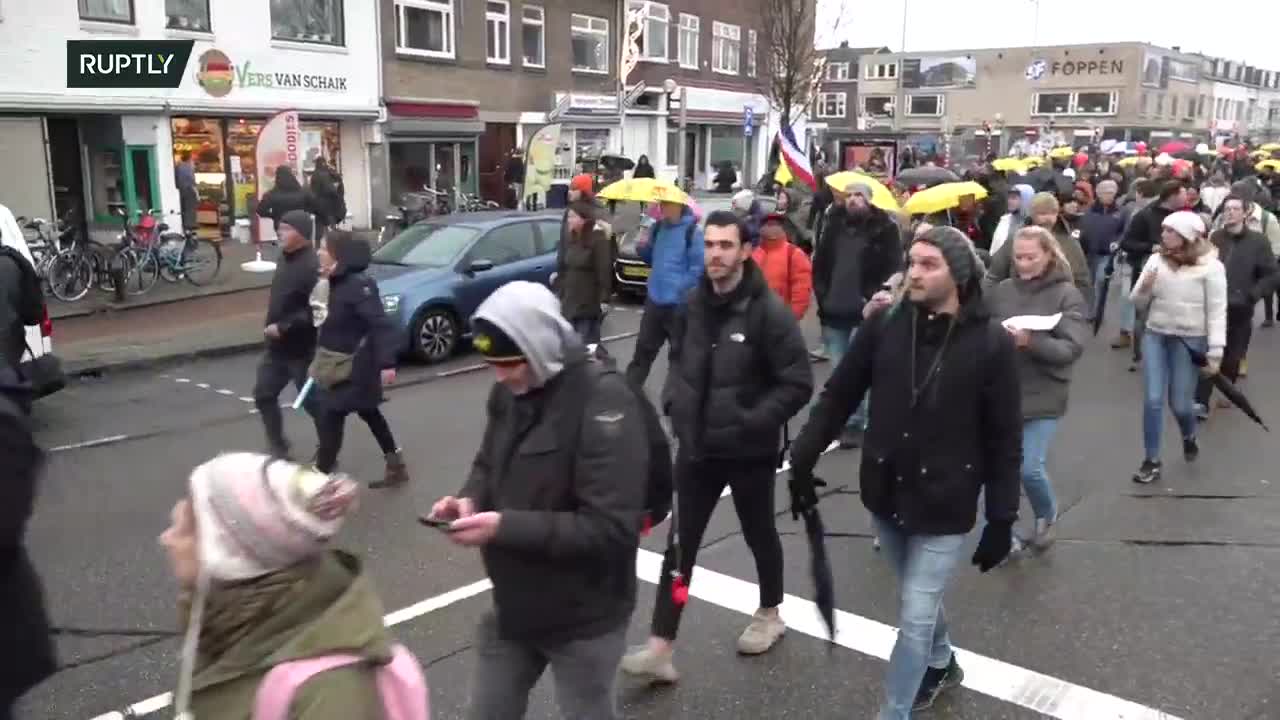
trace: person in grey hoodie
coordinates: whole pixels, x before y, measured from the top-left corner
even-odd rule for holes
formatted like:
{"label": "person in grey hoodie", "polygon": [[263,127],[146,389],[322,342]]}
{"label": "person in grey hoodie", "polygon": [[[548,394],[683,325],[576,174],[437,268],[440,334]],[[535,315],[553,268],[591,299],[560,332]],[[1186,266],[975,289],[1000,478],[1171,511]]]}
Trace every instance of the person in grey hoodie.
{"label": "person in grey hoodie", "polygon": [[636,593],[636,559],[648,477],[649,447],[638,398],[619,372],[598,373],[589,366],[587,353],[550,290],[533,282],[515,281],[498,288],[478,309],[473,320],[475,346],[494,371],[496,381],[487,398],[487,425],[468,478],[458,494],[437,500],[426,522],[442,525],[455,544],[479,548],[494,590],[493,609],[482,617],[477,635],[475,677],[467,718],[471,720],[508,720],[524,717],[530,691],[549,664],[555,678],[558,700],[564,718],[617,719],[613,689]]}
{"label": "person in grey hoodie", "polygon": [[[1056,236],[1043,227],[1031,226],[1018,231],[1011,242],[1013,274],[989,290],[986,301],[993,318],[1004,320],[1021,315],[1063,315],[1055,327],[1047,331],[1032,331],[1005,326],[1016,346],[1023,419],[1021,481],[1035,515],[1034,533],[1029,543],[1038,549],[1046,549],[1052,540],[1052,528],[1058,516],[1057,502],[1046,469],[1046,459],[1060,419],[1066,413],[1073,365],[1080,358],[1090,333],[1088,320],[1089,308],[1083,295],[1074,284],[1070,266]],[[1013,539],[1013,553],[1020,551],[1026,544],[1015,535]]]}

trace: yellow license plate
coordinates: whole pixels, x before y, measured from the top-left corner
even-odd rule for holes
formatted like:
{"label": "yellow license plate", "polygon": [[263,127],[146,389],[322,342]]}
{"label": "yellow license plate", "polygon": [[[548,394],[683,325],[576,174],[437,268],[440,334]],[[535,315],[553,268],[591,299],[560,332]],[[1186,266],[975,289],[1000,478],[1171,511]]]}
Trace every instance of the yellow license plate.
{"label": "yellow license plate", "polygon": [[621,273],[626,277],[631,278],[646,279],[650,276],[651,268],[644,266],[624,266]]}

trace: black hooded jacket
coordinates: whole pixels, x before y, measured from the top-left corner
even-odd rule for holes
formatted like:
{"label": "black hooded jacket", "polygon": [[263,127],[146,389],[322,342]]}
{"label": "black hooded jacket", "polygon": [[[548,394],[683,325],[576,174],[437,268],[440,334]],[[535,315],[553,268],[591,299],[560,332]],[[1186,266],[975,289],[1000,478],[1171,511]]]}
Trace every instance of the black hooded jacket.
{"label": "black hooded jacket", "polygon": [[860,218],[850,215],[844,207],[834,205],[829,212],[825,228],[813,258],[813,283],[821,322],[828,326],[851,329],[860,325],[864,305],[902,265],[903,251],[901,232],[898,226],[884,210],[872,206],[867,214]]}
{"label": "black hooded jacket", "polygon": [[280,339],[268,340],[268,351],[294,357],[308,357],[315,351],[316,335],[310,302],[310,296],[318,280],[318,261],[316,253],[309,244],[291,252],[283,252],[281,256],[282,261],[273,277],[265,321],[265,325],[276,324],[280,332]]}
{"label": "black hooded jacket", "polygon": [[860,329],[857,341],[833,372],[790,452],[794,472],[812,472],[824,448],[840,434],[847,420],[868,392],[876,415],[867,430],[860,463],[860,485],[863,504],[879,517],[899,523],[910,534],[967,534],[975,525],[978,493],[985,489],[986,518],[990,522],[1011,522],[1016,519],[1020,494],[1022,416],[1016,354],[1011,338],[988,313],[975,276],[957,316],[931,315],[908,301],[877,314]]}
{"label": "black hooded jacket", "polygon": [[337,266],[329,276],[328,314],[319,330],[318,346],[355,356],[350,380],[321,393],[321,405],[327,409],[344,412],[376,408],[383,400],[380,370],[396,367],[397,354],[396,330],[385,314],[376,282],[364,273],[370,262],[372,251],[367,242],[346,232],[336,231],[328,234],[325,239],[326,245],[337,260]]}
{"label": "black hooded jacket", "polygon": [[288,166],[277,167],[275,186],[265,194],[259,202],[256,211],[258,216],[272,218],[274,228],[278,231],[279,224],[286,213],[295,210],[303,210],[314,215],[321,215],[320,209],[313,195],[302,187]]}
{"label": "black hooded jacket", "polygon": [[783,425],[807,403],[813,391],[813,376],[804,339],[790,309],[768,286],[759,268],[749,258],[744,264],[744,276],[738,287],[725,296],[717,295],[705,274],[691,293],[682,321],[680,357],[672,372],[672,423],[684,454],[691,458],[777,458]]}

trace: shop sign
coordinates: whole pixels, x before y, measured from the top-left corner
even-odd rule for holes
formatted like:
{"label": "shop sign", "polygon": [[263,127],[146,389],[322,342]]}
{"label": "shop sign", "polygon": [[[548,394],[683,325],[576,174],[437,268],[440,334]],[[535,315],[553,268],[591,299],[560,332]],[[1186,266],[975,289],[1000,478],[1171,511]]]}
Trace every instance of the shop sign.
{"label": "shop sign", "polygon": [[618,113],[618,98],[614,95],[592,94],[584,94],[570,93],[568,110],[569,114],[587,115],[614,115]]}
{"label": "shop sign", "polygon": [[1042,79],[1046,76],[1100,76],[1121,75],[1124,71],[1124,61],[1116,59],[1106,60],[1049,61],[1044,59],[1036,59],[1029,64],[1024,73],[1026,79],[1034,81]]}
{"label": "shop sign", "polygon": [[224,97],[237,87],[244,89],[275,89],[326,92],[347,92],[346,76],[279,71],[269,66],[255,65],[249,60],[236,64],[221,50],[211,49],[199,56],[195,77],[196,83],[213,97]]}

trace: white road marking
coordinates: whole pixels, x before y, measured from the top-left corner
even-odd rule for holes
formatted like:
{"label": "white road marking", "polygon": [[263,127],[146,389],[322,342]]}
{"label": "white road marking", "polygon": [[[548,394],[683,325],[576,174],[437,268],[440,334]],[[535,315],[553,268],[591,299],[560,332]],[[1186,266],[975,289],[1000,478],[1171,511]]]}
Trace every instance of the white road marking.
{"label": "white road marking", "polygon": [[223,388],[216,391],[220,395],[228,396],[232,396],[235,394],[234,391],[227,389]]}
{"label": "white road marking", "polygon": [[71,450],[89,448],[118,442],[126,439],[130,436],[124,435],[115,435],[82,442],[58,446],[49,449],[48,452],[59,452]]}
{"label": "white road marking", "polygon": [[254,398],[246,396],[240,396],[238,399],[243,402],[248,403],[255,403]]}
{"label": "white road marking", "polygon": [[206,383],[198,383],[197,382],[196,387],[203,389],[210,389],[210,384]]}
{"label": "white road marking", "polygon": [[[839,448],[839,441],[833,441],[822,451],[821,456],[829,453]],[[777,474],[781,474],[787,472],[791,469],[791,465],[789,459],[784,461],[783,465],[778,469]],[[722,499],[731,495],[733,490],[727,484],[720,495]]]}
{"label": "white road marking", "polygon": [[191,381],[190,379],[183,377],[178,377],[180,378],[175,378],[175,382],[180,383],[190,383]]}

